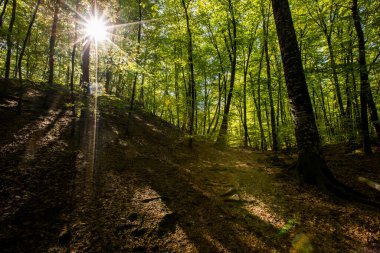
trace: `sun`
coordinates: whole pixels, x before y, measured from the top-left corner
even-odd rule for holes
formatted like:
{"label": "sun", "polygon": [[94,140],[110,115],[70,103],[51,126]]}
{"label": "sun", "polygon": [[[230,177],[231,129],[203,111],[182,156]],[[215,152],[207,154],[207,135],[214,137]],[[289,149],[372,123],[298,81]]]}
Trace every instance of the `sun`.
{"label": "sun", "polygon": [[86,22],[85,26],[86,36],[91,38],[92,39],[96,42],[100,42],[106,40],[107,38],[107,28],[106,23],[102,18],[92,17]]}

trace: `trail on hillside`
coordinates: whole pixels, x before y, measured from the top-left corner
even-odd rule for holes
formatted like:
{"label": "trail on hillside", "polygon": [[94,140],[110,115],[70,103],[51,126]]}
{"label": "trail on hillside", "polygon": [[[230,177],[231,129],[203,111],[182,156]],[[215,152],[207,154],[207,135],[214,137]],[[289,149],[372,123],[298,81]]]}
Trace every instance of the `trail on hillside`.
{"label": "trail on hillside", "polygon": [[[313,187],[299,185],[293,177],[284,170],[296,159],[292,155],[257,152],[238,148],[217,149],[206,140],[197,140],[193,149],[189,149],[183,133],[179,130],[149,113],[138,110],[133,114],[129,136],[125,136],[126,111],[124,101],[108,96],[99,97],[99,114],[94,116],[94,106],[92,98],[87,100],[81,113],[74,140],[70,136],[70,115],[64,108],[63,98],[57,94],[51,102],[62,100],[45,113],[33,109],[22,118],[16,116],[8,109],[0,109],[8,113],[3,119],[9,121],[9,125],[2,127],[1,174],[1,196],[0,245],[4,252],[350,252],[356,252],[380,243],[380,216],[377,210],[359,204],[330,199]],[[364,166],[363,175],[376,182],[380,181],[377,173],[379,156],[365,158],[360,154],[346,154],[337,147],[332,147],[327,156],[334,173],[356,189],[375,199],[380,195],[377,191],[371,190],[354,178],[359,168]]]}

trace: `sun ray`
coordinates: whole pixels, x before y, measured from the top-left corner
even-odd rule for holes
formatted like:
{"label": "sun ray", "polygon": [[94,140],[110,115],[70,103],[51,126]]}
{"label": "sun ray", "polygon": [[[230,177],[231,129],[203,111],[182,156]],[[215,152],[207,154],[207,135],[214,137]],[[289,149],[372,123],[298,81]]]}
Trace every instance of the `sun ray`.
{"label": "sun ray", "polygon": [[73,7],[69,4],[65,2],[63,3],[72,11],[76,14],[77,14],[80,19],[85,20],[86,20],[86,17],[85,17],[76,10],[77,9]]}
{"label": "sun ray", "polygon": [[[125,27],[136,25],[137,25],[141,22],[140,21],[136,21],[134,22],[128,22],[128,23],[112,25],[108,26],[109,29]],[[159,18],[155,18],[157,19],[142,20],[141,23],[148,23],[153,22],[160,21],[163,19]]]}
{"label": "sun ray", "polygon": [[122,52],[124,56],[128,56],[128,54],[116,44],[111,40],[108,38],[106,38],[106,40],[121,52]]}

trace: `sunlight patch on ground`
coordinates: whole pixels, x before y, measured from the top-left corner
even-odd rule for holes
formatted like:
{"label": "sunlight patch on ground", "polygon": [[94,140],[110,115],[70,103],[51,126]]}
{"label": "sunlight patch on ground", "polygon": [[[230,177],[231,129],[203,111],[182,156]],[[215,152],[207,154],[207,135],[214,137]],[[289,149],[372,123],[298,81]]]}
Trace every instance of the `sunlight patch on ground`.
{"label": "sunlight patch on ground", "polygon": [[2,103],[1,107],[8,108],[13,108],[17,106],[18,102],[15,100],[6,99],[5,98],[4,103]]}
{"label": "sunlight patch on ground", "polygon": [[257,250],[253,252],[271,252],[276,253],[274,252],[279,252],[279,250],[269,249],[267,245],[255,236],[254,233],[247,231],[246,232],[244,228],[237,228],[243,232],[239,233],[240,238],[254,249]]}
{"label": "sunlight patch on ground", "polygon": [[162,131],[156,128],[153,124],[148,123],[144,124],[147,126],[153,131],[157,133],[162,133]]}
{"label": "sunlight patch on ground", "polygon": [[0,148],[0,152],[9,153],[15,152],[20,146],[21,145],[28,145],[28,142],[30,142],[34,135],[39,132],[42,132],[47,128],[56,120],[60,113],[60,111],[53,111],[47,116],[40,116],[38,120],[29,124],[28,124],[21,129],[15,134],[13,135],[14,141],[5,145]]}
{"label": "sunlight patch on ground", "polygon": [[143,217],[140,227],[145,228],[149,231],[148,233],[157,233],[162,239],[164,244],[168,243],[176,245],[173,251],[189,252],[198,252],[194,246],[190,241],[185,231],[179,226],[177,214],[171,211],[164,202],[162,198],[166,198],[161,196],[154,190],[148,186],[142,187],[136,188],[131,202],[135,204],[136,211],[138,211],[139,215]]}
{"label": "sunlight patch on ground", "polygon": [[246,200],[249,204],[246,204],[243,208],[253,215],[270,224],[279,229],[283,227],[286,223],[283,218],[274,212],[262,201],[251,195],[245,194],[247,193],[242,193],[241,195],[242,199]]}
{"label": "sunlight patch on ground", "polygon": [[204,238],[208,241],[217,249],[219,250],[216,252],[226,252],[224,253],[232,252],[230,251],[224,247],[222,243],[221,243],[216,239],[212,238],[209,234],[206,233],[208,232],[204,232],[203,234]]}

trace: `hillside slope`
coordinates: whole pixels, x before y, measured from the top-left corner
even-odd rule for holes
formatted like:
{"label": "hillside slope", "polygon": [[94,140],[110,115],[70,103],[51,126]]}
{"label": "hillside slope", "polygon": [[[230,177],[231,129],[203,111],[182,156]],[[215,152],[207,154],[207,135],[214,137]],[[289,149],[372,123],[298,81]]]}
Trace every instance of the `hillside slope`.
{"label": "hillside slope", "polygon": [[[236,148],[217,149],[210,143],[204,140],[197,140],[193,149],[188,149],[182,132],[151,114],[139,110],[134,113],[129,136],[124,136],[126,117],[124,102],[111,96],[99,97],[98,117],[95,124],[93,99],[89,99],[81,112],[74,138],[70,137],[71,117],[65,106],[68,96],[63,90],[56,92],[51,101],[49,110],[42,110],[37,106],[43,95],[31,89],[26,97],[24,115],[17,116],[11,99],[1,102],[0,109],[1,124],[0,197],[0,247],[3,252],[287,252],[355,252],[378,245],[380,237],[380,216],[379,211],[366,206],[331,199],[314,188],[300,185],[283,169],[294,161],[294,156],[281,154],[277,160],[271,152],[258,152]],[[361,176],[379,182],[379,156],[365,157],[360,154],[345,154],[340,147],[327,148],[329,164],[339,178],[373,198],[379,198],[379,192],[368,188],[356,179],[358,170]]]}

